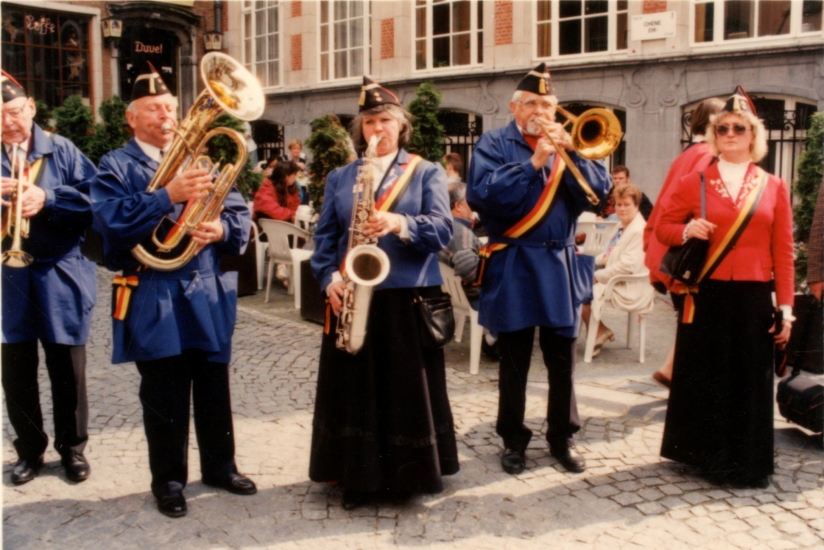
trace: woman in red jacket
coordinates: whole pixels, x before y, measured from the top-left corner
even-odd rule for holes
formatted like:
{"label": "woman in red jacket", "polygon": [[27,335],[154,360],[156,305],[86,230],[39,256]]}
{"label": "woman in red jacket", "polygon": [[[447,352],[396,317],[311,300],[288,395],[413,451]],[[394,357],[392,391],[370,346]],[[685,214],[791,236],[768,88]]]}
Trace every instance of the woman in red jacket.
{"label": "woman in red jacket", "polygon": [[[677,158],[672,164],[659,194],[657,203],[649,217],[644,232],[644,241],[645,263],[650,272],[650,281],[657,290],[663,294],[672,286],[672,280],[660,271],[659,266],[668,248],[657,239],[654,233],[655,226],[662,211],[661,205],[665,204],[668,196],[675,183],[688,174],[706,169],[714,159],[714,155],[711,151],[705,136],[710,117],[724,109],[724,101],[714,97],[701,101],[691,115],[691,129],[692,142]],[[661,368],[653,374],[652,378],[661,385],[669,388],[671,383],[674,355],[674,344]],[[674,308],[679,312],[683,297],[671,293]]]}
{"label": "woman in red jacket", "polygon": [[[706,219],[701,219],[700,173],[689,174],[674,185],[656,226],[655,236],[666,246],[680,245],[690,238],[709,240],[708,265],[714,265],[693,289],[674,283],[673,290],[686,294],[676,340],[674,371],[661,452],[662,456],[693,466],[710,481],[742,487],[767,488],[773,469],[773,344],[787,342],[791,330],[794,278],[792,216],[788,187],[782,179],[768,174],[754,164],[767,154],[766,129],[740,85],[720,113],[712,116],[707,135],[710,150],[720,158],[703,171],[706,193]],[[783,311],[783,322],[776,328],[776,310]],[[774,308],[771,295],[774,287],[778,308]],[[744,215],[751,213],[748,223]]]}
{"label": "woman in red jacket", "polygon": [[300,204],[300,197],[296,182],[297,175],[301,168],[293,161],[282,161],[277,163],[270,177],[265,179],[259,190],[254,194],[253,217],[254,222],[261,218],[268,218],[290,222],[294,222],[296,210]]}

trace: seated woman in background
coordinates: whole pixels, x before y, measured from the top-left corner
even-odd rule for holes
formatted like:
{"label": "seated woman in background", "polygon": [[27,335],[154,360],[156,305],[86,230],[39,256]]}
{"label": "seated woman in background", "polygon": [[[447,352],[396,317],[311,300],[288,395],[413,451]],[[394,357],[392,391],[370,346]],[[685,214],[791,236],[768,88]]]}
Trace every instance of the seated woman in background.
{"label": "seated woman in background", "polygon": [[[643,231],[646,223],[640,211],[642,193],[638,187],[631,183],[614,188],[613,193],[615,200],[615,210],[621,225],[613,237],[605,252],[595,258],[596,269],[594,273],[593,304],[602,299],[609,279],[616,275],[629,275],[649,272],[644,264],[643,239]],[[651,305],[654,297],[654,288],[646,281],[617,283],[610,298],[623,309],[633,311],[643,310],[647,306]],[[599,323],[593,356],[597,356],[606,341],[615,339],[614,333],[600,321]],[[582,311],[583,319],[588,328],[592,306],[584,305]]]}
{"label": "seated woman in background", "polygon": [[300,203],[300,198],[296,183],[297,175],[300,170],[299,166],[290,160],[277,163],[269,177],[265,179],[259,190],[255,193],[253,207],[253,221],[263,218],[267,218],[290,222],[294,222],[295,214]]}

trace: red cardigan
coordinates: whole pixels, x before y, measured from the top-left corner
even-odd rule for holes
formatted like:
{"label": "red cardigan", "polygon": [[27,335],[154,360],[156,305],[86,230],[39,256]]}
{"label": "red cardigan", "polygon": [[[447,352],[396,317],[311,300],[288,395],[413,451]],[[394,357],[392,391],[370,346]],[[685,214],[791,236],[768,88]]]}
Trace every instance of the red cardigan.
{"label": "red cardigan", "polygon": [[664,255],[669,248],[657,239],[654,233],[655,228],[662,211],[662,206],[665,202],[674,184],[681,180],[681,178],[693,172],[699,172],[706,169],[714,158],[707,143],[700,142],[692,145],[682,152],[672,164],[661,189],[658,198],[644,230],[644,238],[645,264],[650,271],[650,279],[652,283],[659,281],[663,283],[667,288],[671,288],[673,281],[666,275],[660,272],[659,267]]}
{"label": "red cardigan", "polygon": [[[793,305],[794,283],[794,264],[792,222],[792,213],[787,185],[781,178],[769,175],[766,186],[756,211],[733,248],[709,277],[714,280],[760,281],[767,282],[774,278],[778,305]],[[655,235],[661,243],[670,246],[682,244],[683,232],[689,219],[700,216],[700,175],[696,172],[685,177],[675,184],[667,197],[655,229]],[[705,169],[706,193],[706,219],[718,226],[710,237],[710,255],[714,252],[738,216],[741,205],[736,206],[729,197],[722,196],[712,183],[722,180],[716,164]],[[756,177],[756,166],[750,163],[745,180],[745,185],[749,178]]]}
{"label": "red cardigan", "polygon": [[256,222],[260,217],[290,222],[297,209],[300,204],[300,195],[296,191],[294,194],[286,193],[286,205],[281,205],[277,199],[277,194],[271,181],[267,177],[261,186],[255,194],[254,198],[253,207],[254,213],[253,218]]}

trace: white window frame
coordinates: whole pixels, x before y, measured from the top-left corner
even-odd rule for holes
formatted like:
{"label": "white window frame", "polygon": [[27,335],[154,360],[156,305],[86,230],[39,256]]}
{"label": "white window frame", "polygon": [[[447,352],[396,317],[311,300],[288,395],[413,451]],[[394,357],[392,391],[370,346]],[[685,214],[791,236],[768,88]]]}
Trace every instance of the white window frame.
{"label": "white window frame", "polygon": [[[461,33],[455,33],[450,29],[449,35],[439,35],[439,37],[446,36],[453,36],[457,34],[468,34],[470,38],[470,63],[463,65],[449,65],[438,67],[433,67],[433,19],[432,14],[433,0],[426,0],[425,10],[427,23],[425,40],[427,48],[426,55],[426,68],[417,68],[417,44],[419,40],[417,36],[417,10],[420,9],[416,2],[410,2],[412,9],[411,25],[412,47],[412,71],[416,73],[454,71],[480,67],[483,63],[479,63],[478,32],[485,29],[478,29],[478,4],[485,0],[470,0],[470,27],[468,31],[461,31]],[[439,3],[453,4],[459,0],[445,0]],[[487,9],[492,8],[488,5]]]}
{"label": "white window frame", "polygon": [[[361,16],[363,28],[363,43],[361,47],[363,58],[363,71],[358,74],[351,74],[345,77],[335,77],[335,53],[342,50],[335,50],[335,29],[334,8],[335,0],[327,0],[329,7],[329,20],[324,24],[321,19],[321,7],[319,1],[317,18],[318,24],[317,50],[318,70],[317,77],[319,83],[327,83],[340,82],[358,78],[365,74],[371,74],[371,0],[347,0],[348,5],[359,1],[363,7]],[[329,56],[329,78],[323,80],[322,69],[322,57],[324,53]],[[322,52],[322,35],[325,31],[324,27],[328,27],[329,37],[329,52]],[[347,44],[346,51],[350,52],[358,48],[353,48],[349,45],[351,37],[347,36]],[[347,17],[344,21],[349,22],[357,18]],[[351,73],[351,63],[347,70]]]}
{"label": "white window frame", "polygon": [[[242,30],[242,39],[241,48],[243,65],[254,75],[258,78],[264,90],[283,87],[284,63],[284,35],[283,30],[284,4],[278,0],[244,0],[242,6],[241,26]],[[268,28],[266,34],[261,36],[267,36],[277,33],[278,53],[280,57],[268,59],[268,51],[263,59],[267,65],[266,70],[266,79],[258,76],[257,65],[260,61],[256,47],[256,18],[260,13],[267,17],[268,9],[276,8],[278,12],[278,28],[273,31]],[[270,84],[271,65],[273,61],[277,61],[276,83]],[[249,50],[251,54],[251,59],[247,59],[247,41],[250,41]],[[247,15],[250,15],[251,28],[247,28]],[[260,9],[259,5],[264,5],[264,9]]]}
{"label": "white window frame", "polygon": [[[607,38],[608,46],[606,50],[594,52],[581,52],[574,54],[560,55],[560,1],[552,0],[550,20],[551,32],[551,52],[549,56],[538,54],[538,25],[546,25],[545,21],[539,22],[537,18],[538,14],[538,2],[533,2],[532,11],[533,19],[532,31],[533,55],[540,60],[561,60],[608,56],[616,54],[625,54],[629,52],[629,36],[627,42],[627,48],[617,49],[617,36],[618,0],[608,0],[608,7],[606,12],[607,20]],[[630,22],[630,8],[634,0],[630,0],[625,8],[619,13],[625,13],[627,18],[627,32],[629,32]],[[582,13],[579,17],[582,21],[588,18],[603,17],[603,13],[596,14],[588,16]],[[584,45],[584,40],[582,35],[582,50]]]}
{"label": "white window frame", "polygon": [[[802,31],[802,11],[804,0],[791,0],[790,28],[788,33],[779,35],[752,36],[745,38],[728,39],[724,38],[724,24],[725,0],[692,0],[689,7],[689,42],[691,47],[699,48],[709,46],[730,45],[746,45],[747,48],[751,48],[754,42],[762,43],[766,41],[775,42],[791,42],[800,37],[807,37],[820,38],[824,33],[824,24],[821,30]],[[714,3],[713,16],[713,41],[695,42],[695,28],[696,24],[695,17],[696,6],[700,4]],[[761,0],[753,0],[753,8],[755,16],[752,23],[757,35],[759,11],[758,5]]]}

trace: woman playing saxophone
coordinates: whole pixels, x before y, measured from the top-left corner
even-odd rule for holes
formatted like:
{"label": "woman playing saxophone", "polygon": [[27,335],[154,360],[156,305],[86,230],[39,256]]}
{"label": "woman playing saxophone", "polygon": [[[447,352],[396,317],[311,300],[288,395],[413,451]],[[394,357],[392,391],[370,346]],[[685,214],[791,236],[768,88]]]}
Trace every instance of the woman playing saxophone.
{"label": "woman playing saxophone", "polygon": [[[364,169],[362,159],[332,172],[327,178],[324,202],[315,237],[315,252],[311,261],[313,272],[328,296],[327,321],[322,342],[311,451],[310,477],[317,482],[336,482],[343,490],[343,506],[347,509],[388,496],[399,498],[416,493],[435,493],[443,490],[441,476],[456,473],[458,466],[452,417],[446,391],[443,351],[423,345],[413,301],[417,297],[439,295],[442,281],[435,253],[446,247],[453,232],[444,169],[408,153],[403,148],[412,137],[409,116],[391,92],[365,77],[358,116],[353,121],[354,140],[362,146],[379,137],[373,158]],[[341,322],[342,301],[352,267],[343,269],[346,259],[371,240],[387,256],[390,269],[384,280],[372,289],[362,347],[355,353],[337,348],[336,326]],[[364,306],[355,299],[355,313]],[[350,233],[357,237],[350,246]]]}

